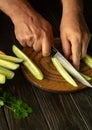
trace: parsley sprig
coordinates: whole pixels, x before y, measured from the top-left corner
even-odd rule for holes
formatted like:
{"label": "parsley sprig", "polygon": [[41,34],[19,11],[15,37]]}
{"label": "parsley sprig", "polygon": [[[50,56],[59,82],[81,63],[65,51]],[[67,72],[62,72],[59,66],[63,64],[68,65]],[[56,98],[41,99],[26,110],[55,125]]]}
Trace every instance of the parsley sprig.
{"label": "parsley sprig", "polygon": [[21,119],[24,118],[28,117],[28,115],[32,112],[32,108],[29,106],[27,105],[29,104],[27,104],[21,100],[16,98],[16,97],[9,92],[4,92],[2,97],[0,97],[0,107],[5,106],[13,111],[14,113],[15,118]]}

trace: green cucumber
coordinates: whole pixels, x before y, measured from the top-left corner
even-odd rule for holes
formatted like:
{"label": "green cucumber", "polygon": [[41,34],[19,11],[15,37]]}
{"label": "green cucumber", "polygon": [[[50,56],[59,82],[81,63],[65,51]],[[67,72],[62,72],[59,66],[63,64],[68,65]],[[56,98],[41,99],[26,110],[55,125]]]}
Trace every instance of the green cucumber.
{"label": "green cucumber", "polygon": [[39,80],[42,80],[44,78],[43,74],[36,64],[34,64],[34,62],[25,55],[17,46],[13,45],[12,48],[14,54],[18,57],[24,60],[22,61],[24,62],[22,62],[25,67],[30,71],[28,72],[31,72],[33,76]]}
{"label": "green cucumber", "polygon": [[51,57],[52,62],[54,66],[55,66],[57,70],[64,79],[68,82],[75,87],[79,87],[78,86],[77,84],[74,80],[65,69],[61,64],[57,58],[53,57]]}
{"label": "green cucumber", "polygon": [[89,76],[82,73],[79,73],[88,81],[92,80],[92,77],[89,77]]}
{"label": "green cucumber", "polygon": [[86,55],[83,59],[83,61],[88,67],[92,69],[92,57],[90,55],[86,54]]}
{"label": "green cucumber", "polygon": [[4,67],[11,70],[17,70],[15,69],[19,68],[19,64],[16,64],[12,62],[0,59],[0,66]]}
{"label": "green cucumber", "polygon": [[16,63],[20,63],[24,60],[23,59],[12,56],[3,54],[0,54],[0,59],[6,60],[9,61]]}
{"label": "green cucumber", "polygon": [[15,75],[14,72],[5,68],[0,66],[0,74],[1,74],[5,75],[7,79],[12,79],[14,76]]}
{"label": "green cucumber", "polygon": [[5,84],[6,78],[7,77],[3,74],[0,74],[0,84]]}

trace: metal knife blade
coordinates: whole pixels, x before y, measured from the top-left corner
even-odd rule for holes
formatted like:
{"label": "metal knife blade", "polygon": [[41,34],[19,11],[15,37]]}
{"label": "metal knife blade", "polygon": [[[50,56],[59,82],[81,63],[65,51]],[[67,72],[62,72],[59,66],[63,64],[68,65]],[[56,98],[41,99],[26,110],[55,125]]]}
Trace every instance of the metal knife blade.
{"label": "metal knife blade", "polygon": [[85,78],[81,76],[81,75],[73,66],[60,52],[55,48],[53,46],[51,49],[51,55],[52,57],[56,57],[60,62],[65,69],[74,77],[80,82],[85,85],[89,87],[92,87],[92,85],[86,80],[85,79]]}

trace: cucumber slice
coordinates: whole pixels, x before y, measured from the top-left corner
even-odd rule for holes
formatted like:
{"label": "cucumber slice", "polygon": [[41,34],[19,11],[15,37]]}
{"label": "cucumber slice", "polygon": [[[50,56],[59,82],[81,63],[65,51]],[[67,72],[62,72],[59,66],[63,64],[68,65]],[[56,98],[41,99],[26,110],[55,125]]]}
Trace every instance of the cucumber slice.
{"label": "cucumber slice", "polygon": [[73,79],[64,68],[61,64],[57,58],[53,57],[51,57],[52,62],[54,66],[55,66],[57,70],[64,79],[68,82],[75,87],[78,87],[77,83],[73,80]]}
{"label": "cucumber slice", "polygon": [[5,75],[7,79],[12,79],[14,76],[15,75],[14,72],[5,68],[0,66],[0,74],[1,74]]}
{"label": "cucumber slice", "polygon": [[22,61],[24,62],[22,62],[25,67],[30,71],[28,72],[31,72],[33,76],[39,80],[42,80],[44,78],[43,74],[36,64],[34,64],[32,60],[27,57],[17,46],[13,45],[12,48],[13,51],[16,56],[24,60]]}
{"label": "cucumber slice", "polygon": [[13,56],[8,55],[0,54],[0,59],[1,59],[9,61],[16,63],[20,63],[24,60]]}
{"label": "cucumber slice", "polygon": [[4,60],[0,59],[0,66],[4,67],[11,70],[17,70],[15,69],[19,68],[19,64],[15,64],[15,63]]}
{"label": "cucumber slice", "polygon": [[2,74],[0,74],[0,84],[5,84],[6,78],[6,76]]}
{"label": "cucumber slice", "polygon": [[89,77],[89,76],[82,73],[79,73],[88,81],[92,80],[92,77]]}
{"label": "cucumber slice", "polygon": [[83,59],[83,61],[88,67],[92,69],[92,57],[90,55],[86,54],[86,55]]}

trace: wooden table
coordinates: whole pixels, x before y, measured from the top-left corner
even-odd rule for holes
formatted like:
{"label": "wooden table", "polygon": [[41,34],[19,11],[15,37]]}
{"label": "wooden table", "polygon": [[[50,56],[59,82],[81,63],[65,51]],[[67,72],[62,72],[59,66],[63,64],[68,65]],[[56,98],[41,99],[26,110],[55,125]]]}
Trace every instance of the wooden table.
{"label": "wooden table", "polygon": [[[7,89],[11,91],[15,96],[21,99],[27,103],[32,107],[33,111],[28,118],[19,120],[14,118],[14,116],[10,109],[2,108],[0,110],[0,130],[92,130],[92,90],[91,88],[87,88],[78,92],[65,94],[63,93],[50,93],[39,89],[34,86],[35,85],[30,84],[23,74],[20,68],[16,73],[15,77],[11,80],[6,83],[5,85],[1,86],[4,90]],[[1,49],[9,54],[11,54],[11,45],[13,44],[13,40],[11,36],[10,30],[11,30],[10,24],[11,22],[5,15],[1,15],[0,20],[0,49]],[[90,19],[88,22],[91,29]]]}

